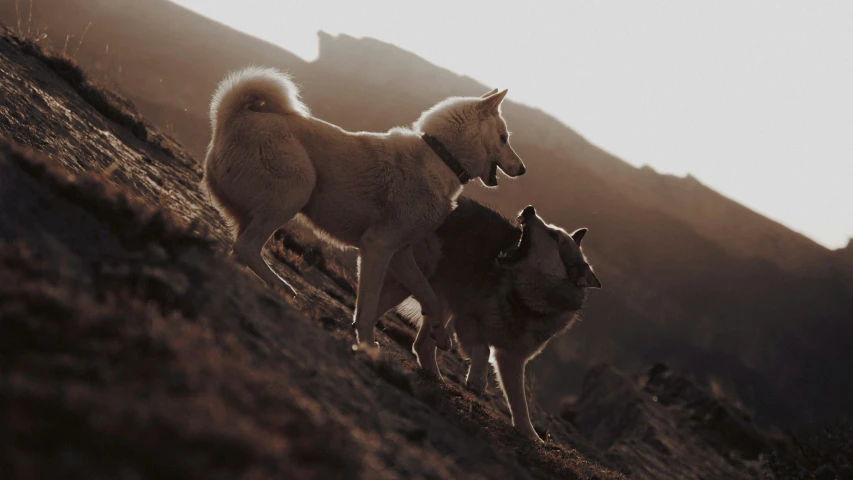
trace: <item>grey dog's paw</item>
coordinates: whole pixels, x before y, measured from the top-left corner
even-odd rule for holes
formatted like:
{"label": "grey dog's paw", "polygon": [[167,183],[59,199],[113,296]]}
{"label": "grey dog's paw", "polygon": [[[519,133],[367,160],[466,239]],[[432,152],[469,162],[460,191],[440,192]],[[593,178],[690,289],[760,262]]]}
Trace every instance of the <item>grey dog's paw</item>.
{"label": "grey dog's paw", "polygon": [[437,348],[444,351],[449,351],[452,346],[452,341],[443,326],[432,326],[430,332],[430,334],[434,341]]}
{"label": "grey dog's paw", "polygon": [[474,381],[466,381],[466,386],[469,391],[478,396],[482,396],[485,391],[485,383]]}

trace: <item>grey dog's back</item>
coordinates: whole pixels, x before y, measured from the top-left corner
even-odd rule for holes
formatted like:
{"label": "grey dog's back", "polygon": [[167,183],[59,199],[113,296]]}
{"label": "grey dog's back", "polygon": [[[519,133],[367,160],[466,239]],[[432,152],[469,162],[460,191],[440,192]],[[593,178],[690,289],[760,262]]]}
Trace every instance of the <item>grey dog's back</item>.
{"label": "grey dog's back", "polygon": [[457,207],[435,233],[442,242],[442,257],[432,277],[441,277],[443,286],[452,291],[471,291],[472,287],[489,288],[499,281],[501,271],[495,261],[501,252],[517,244],[520,233],[518,227],[502,215],[489,207],[470,198],[460,196]]}

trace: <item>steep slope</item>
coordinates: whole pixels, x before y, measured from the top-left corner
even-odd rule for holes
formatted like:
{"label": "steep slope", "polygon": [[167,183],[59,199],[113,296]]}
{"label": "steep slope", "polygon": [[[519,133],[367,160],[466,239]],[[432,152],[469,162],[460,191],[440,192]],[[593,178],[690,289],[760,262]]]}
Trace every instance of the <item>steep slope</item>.
{"label": "steep slope", "polygon": [[[819,245],[717,194],[693,179],[682,179],[634,168],[598,148],[543,112],[509,102],[505,109],[519,151],[530,167],[528,175],[495,191],[469,189],[472,194],[508,212],[532,203],[550,220],[570,228],[583,225],[591,228],[589,252],[606,288],[591,300],[582,324],[550,348],[534,366],[540,380],[535,384],[547,408],[554,410],[564,394],[579,390],[586,367],[598,361],[608,361],[632,370],[650,361],[663,361],[693,372],[703,380],[718,379],[756,409],[758,419],[791,422],[817,415],[834,415],[853,406],[853,390],[844,380],[853,363],[847,354],[853,341],[853,268]],[[304,87],[305,99],[317,115],[351,129],[381,130],[410,122],[425,108],[445,95],[478,94],[488,89],[472,80],[434,66],[412,54],[375,40],[320,35],[320,59],[309,64],[282,50],[205,19],[163,0],[94,2],[78,0],[45,0],[35,3],[32,29],[48,27],[53,44],[61,44],[70,33],[69,51],[78,51],[81,62],[134,100],[145,114],[174,134],[198,158],[207,143],[206,107],[212,87],[225,72],[254,62],[289,69]],[[15,19],[11,4],[0,5],[0,18]],[[75,41],[86,31],[82,45]]]}
{"label": "steep slope", "polygon": [[[199,169],[185,153],[134,112],[132,106],[91,84],[68,62],[42,56],[39,49],[16,39],[0,31],[0,223],[0,395],[5,427],[0,435],[0,471],[11,478],[620,478],[619,474],[596,464],[595,449],[560,419],[534,409],[536,422],[554,441],[544,446],[532,445],[512,431],[501,397],[492,387],[482,400],[458,386],[464,364],[455,353],[441,356],[449,381],[441,385],[417,376],[410,348],[414,329],[394,316],[384,318],[378,337],[384,348],[380,357],[353,351],[350,329],[352,286],[293,240],[276,244],[270,260],[303,293],[295,302],[286,301],[228,260],[221,252],[228,243],[221,220],[199,192]],[[9,145],[8,140],[40,152],[37,156]]]}
{"label": "steep slope", "polygon": [[565,406],[563,415],[607,454],[630,459],[631,475],[658,479],[739,478],[757,478],[761,469],[759,457],[773,451],[785,452],[784,442],[777,441],[754,427],[747,415],[731,405],[705,391],[687,378],[675,374],[659,363],[638,382],[612,367],[604,365],[596,366],[586,374],[581,394],[576,402]]}

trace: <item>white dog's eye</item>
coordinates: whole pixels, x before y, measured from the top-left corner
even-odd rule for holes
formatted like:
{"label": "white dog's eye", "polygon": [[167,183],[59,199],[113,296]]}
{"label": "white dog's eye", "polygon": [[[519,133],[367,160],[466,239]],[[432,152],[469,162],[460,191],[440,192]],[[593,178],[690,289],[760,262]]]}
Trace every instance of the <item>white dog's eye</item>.
{"label": "white dog's eye", "polygon": [[501,143],[506,144],[508,139],[506,134],[501,134],[500,137]]}

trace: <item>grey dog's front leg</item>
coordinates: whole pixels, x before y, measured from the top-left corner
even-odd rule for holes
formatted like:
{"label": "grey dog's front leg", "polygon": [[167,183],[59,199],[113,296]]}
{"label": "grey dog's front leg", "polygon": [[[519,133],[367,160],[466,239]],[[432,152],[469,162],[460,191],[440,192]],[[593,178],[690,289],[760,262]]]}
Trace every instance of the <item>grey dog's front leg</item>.
{"label": "grey dog's front leg", "polygon": [[488,376],[488,362],[490,350],[488,344],[479,344],[469,347],[471,363],[466,380],[466,384],[470,390],[478,394],[482,394],[485,390]]}
{"label": "grey dog's front leg", "polygon": [[527,437],[535,440],[542,441],[534,429],[530,420],[524,385],[524,376],[527,357],[514,353],[496,350],[495,357],[499,378],[512,414],[513,426],[521,433]]}

